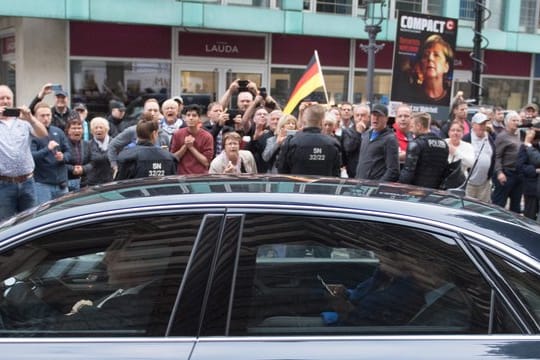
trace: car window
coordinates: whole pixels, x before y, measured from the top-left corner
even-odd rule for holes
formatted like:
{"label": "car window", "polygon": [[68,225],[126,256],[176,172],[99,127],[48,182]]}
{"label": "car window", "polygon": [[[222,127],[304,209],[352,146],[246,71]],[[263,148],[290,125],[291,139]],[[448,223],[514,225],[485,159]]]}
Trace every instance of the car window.
{"label": "car window", "polygon": [[400,225],[328,218],[269,215],[251,215],[246,217],[241,243],[232,308],[230,334],[241,335],[328,334],[417,334],[452,333],[488,333],[490,302],[490,288],[453,239]]}
{"label": "car window", "polygon": [[163,336],[201,223],[202,215],[181,215],[125,219],[90,224],[52,233],[0,254],[0,282],[2,286],[0,300],[0,336]]}
{"label": "car window", "polygon": [[527,270],[523,267],[508,261],[490,252],[486,251],[486,253],[497,269],[519,297],[523,303],[527,306],[529,311],[535,318],[537,322],[540,322],[540,276],[537,274]]}

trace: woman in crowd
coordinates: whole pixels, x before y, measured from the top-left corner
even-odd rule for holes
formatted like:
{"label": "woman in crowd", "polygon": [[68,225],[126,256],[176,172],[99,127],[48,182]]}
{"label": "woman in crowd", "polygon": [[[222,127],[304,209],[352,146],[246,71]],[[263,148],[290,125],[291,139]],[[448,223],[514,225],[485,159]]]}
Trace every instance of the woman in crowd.
{"label": "woman in crowd", "polygon": [[113,179],[113,172],[107,154],[108,147],[111,139],[108,134],[109,130],[109,123],[105,118],[97,117],[90,121],[90,128],[93,138],[90,142],[90,159],[91,169],[87,175],[87,185],[96,185],[112,181]]}
{"label": "woman in crowd", "polygon": [[454,120],[451,124],[448,132],[450,137],[445,140],[448,144],[449,150],[448,162],[451,163],[456,161],[461,160],[461,164],[464,174],[468,174],[468,169],[472,167],[475,159],[474,150],[473,146],[469,143],[461,140],[464,134],[464,126],[460,121]]}
{"label": "woman in crowd", "polygon": [[257,173],[257,168],[253,154],[247,150],[240,150],[241,136],[235,132],[227,132],[223,137],[224,150],[211,162],[209,172],[211,174],[229,174],[252,173]]}
{"label": "woman in crowd", "polygon": [[276,129],[273,136],[267,139],[266,145],[262,155],[263,160],[269,164],[269,172],[272,173],[277,174],[277,167],[275,162],[278,157],[280,147],[284,140],[290,135],[297,130],[297,119],[292,115],[283,115],[278,122]]}

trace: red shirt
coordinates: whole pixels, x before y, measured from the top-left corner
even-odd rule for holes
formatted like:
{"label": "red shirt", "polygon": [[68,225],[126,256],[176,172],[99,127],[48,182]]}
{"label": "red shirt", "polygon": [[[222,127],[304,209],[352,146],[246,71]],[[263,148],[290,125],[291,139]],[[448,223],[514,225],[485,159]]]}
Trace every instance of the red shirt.
{"label": "red shirt", "polygon": [[[184,145],[186,136],[191,135],[195,138],[194,146],[200,153],[206,157],[209,164],[212,159],[214,151],[214,140],[212,135],[204,129],[199,129],[195,135],[190,133],[188,127],[176,130],[174,133],[171,140],[171,152],[174,153],[178,151]],[[186,151],[179,161],[176,173],[185,175],[190,174],[208,174],[208,167],[199,162],[195,156],[188,149]]]}
{"label": "red shirt", "polygon": [[398,141],[400,150],[405,151],[407,150],[407,148],[409,140],[406,134],[401,131],[398,126],[396,122],[395,124],[394,122],[393,127],[395,131],[395,135]]}

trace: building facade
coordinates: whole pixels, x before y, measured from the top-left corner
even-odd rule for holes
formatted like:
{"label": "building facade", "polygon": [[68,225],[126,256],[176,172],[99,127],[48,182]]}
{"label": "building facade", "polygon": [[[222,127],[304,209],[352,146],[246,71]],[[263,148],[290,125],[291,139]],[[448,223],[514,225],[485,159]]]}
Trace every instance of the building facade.
{"label": "building facade", "polygon": [[[114,0],[29,0],[14,2],[0,0],[0,82],[10,85],[15,91],[17,104],[28,104],[44,83],[59,83],[71,94],[71,102],[86,102],[92,114],[106,113],[109,100],[120,99],[134,107],[142,105],[136,101],[146,97],[164,98],[180,94],[187,103],[206,103],[219,99],[231,81],[237,78],[249,79],[266,88],[270,94],[283,104],[302,73],[314,50],[318,51],[331,104],[346,101],[357,103],[366,100],[367,55],[360,46],[367,43],[364,16],[367,0]],[[483,103],[517,109],[528,102],[540,100],[540,1],[522,0],[483,0],[489,11],[483,24],[484,70],[481,78]],[[472,72],[471,54],[474,34],[475,0],[390,0],[383,7],[384,19],[376,41],[386,46],[376,54],[373,90],[377,101],[388,102],[391,87],[393,47],[396,31],[396,13],[401,10],[458,18],[459,24],[452,91],[463,90],[468,97]]]}

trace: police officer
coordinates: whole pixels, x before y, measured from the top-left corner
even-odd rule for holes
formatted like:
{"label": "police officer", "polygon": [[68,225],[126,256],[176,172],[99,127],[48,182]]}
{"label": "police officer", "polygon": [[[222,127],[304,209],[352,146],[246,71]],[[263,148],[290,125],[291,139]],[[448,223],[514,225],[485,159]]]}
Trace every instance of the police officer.
{"label": "police officer", "polygon": [[439,188],[443,179],[443,175],[448,163],[448,147],[445,141],[440,138],[436,135],[430,132],[431,116],[427,113],[414,113],[413,118],[412,131],[416,138],[408,144],[404,166],[400,174],[399,182],[403,183],[432,188]]}
{"label": "police officer", "polygon": [[166,149],[162,149],[154,144],[158,136],[159,123],[151,115],[147,116],[143,115],[143,117],[138,123],[136,127],[137,139],[137,143],[135,147],[129,148],[121,152],[118,158],[118,172],[116,180],[160,176],[172,175],[176,174],[177,164],[177,158]]}
{"label": "police officer", "polygon": [[301,174],[306,175],[339,176],[341,164],[341,148],[338,141],[333,137],[321,133],[322,123],[325,116],[325,110],[323,106],[316,104],[308,107],[305,111],[303,115],[306,125],[302,131],[289,138],[283,143],[278,159],[278,172],[282,174]]}

